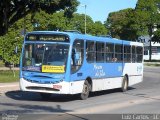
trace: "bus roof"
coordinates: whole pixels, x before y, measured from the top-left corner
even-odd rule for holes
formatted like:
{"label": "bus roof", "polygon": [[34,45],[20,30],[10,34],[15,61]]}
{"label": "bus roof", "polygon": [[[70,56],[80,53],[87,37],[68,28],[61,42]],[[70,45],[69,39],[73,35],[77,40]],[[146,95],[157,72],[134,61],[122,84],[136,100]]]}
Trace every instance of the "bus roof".
{"label": "bus roof", "polygon": [[61,34],[68,35],[70,39],[71,38],[73,38],[69,40],[72,42],[76,39],[92,40],[96,41],[103,42],[113,43],[130,45],[143,46],[143,43],[130,41],[117,39],[115,38],[110,37],[98,36],[94,36],[86,34],[83,34],[75,32],[69,32],[53,31],[32,31],[34,32],[29,32],[26,34]]}

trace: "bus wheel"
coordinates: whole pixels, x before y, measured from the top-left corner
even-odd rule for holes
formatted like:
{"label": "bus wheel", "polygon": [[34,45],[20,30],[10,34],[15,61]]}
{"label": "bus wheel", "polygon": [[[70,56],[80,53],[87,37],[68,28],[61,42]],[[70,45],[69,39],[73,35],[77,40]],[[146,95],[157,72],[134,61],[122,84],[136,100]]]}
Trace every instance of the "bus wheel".
{"label": "bus wheel", "polygon": [[123,77],[122,86],[121,90],[122,88],[122,92],[126,92],[128,89],[128,80],[127,76],[125,76]]}
{"label": "bus wheel", "polygon": [[89,96],[90,91],[91,87],[91,86],[87,80],[84,82],[83,89],[83,90],[81,94],[80,95],[80,99],[83,100],[87,99]]}
{"label": "bus wheel", "polygon": [[44,100],[48,100],[51,96],[51,94],[49,93],[40,93],[42,99]]}

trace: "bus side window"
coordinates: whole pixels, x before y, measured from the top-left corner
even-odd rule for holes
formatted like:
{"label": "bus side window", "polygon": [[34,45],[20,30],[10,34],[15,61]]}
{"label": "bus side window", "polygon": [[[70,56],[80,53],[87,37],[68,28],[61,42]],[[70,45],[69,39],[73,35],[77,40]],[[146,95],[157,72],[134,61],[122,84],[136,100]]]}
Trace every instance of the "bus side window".
{"label": "bus side window", "polygon": [[131,62],[131,47],[128,45],[124,45],[124,62],[129,63]]}
{"label": "bus side window", "polygon": [[92,41],[87,41],[86,44],[86,58],[87,62],[92,63],[95,61],[95,43]]}
{"label": "bus side window", "polygon": [[141,63],[143,59],[143,47],[136,47],[136,53],[137,59],[137,63]]}
{"label": "bus side window", "polygon": [[75,54],[76,52],[75,51],[77,50],[73,49],[72,50],[72,57],[71,55],[72,59],[72,65],[75,66],[76,64],[75,58]]}
{"label": "bus side window", "polygon": [[102,62],[103,63],[104,62],[105,48],[105,44],[102,42],[96,42],[96,62]]}
{"label": "bus side window", "polygon": [[134,46],[132,46],[132,63],[135,63],[136,61],[136,47]]}
{"label": "bus side window", "polygon": [[106,61],[109,62],[113,62],[114,56],[114,44],[108,43],[106,43]]}
{"label": "bus side window", "polygon": [[115,53],[114,62],[122,62],[123,60],[123,46],[120,44],[115,44]]}
{"label": "bus side window", "polygon": [[72,54],[71,58],[72,57],[71,65],[72,73],[76,72],[78,70],[80,70],[78,69],[82,66],[84,55],[84,41],[82,40],[75,40],[74,44],[73,45]]}

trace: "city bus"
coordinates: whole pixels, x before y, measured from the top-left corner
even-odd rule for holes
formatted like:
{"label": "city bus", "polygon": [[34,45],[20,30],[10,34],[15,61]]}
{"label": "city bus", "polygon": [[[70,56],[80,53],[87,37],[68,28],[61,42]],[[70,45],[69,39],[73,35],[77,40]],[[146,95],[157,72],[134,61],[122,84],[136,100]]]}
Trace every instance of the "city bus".
{"label": "city bus", "polygon": [[134,42],[116,39],[114,38],[101,36],[101,37],[94,36],[71,32],[47,31],[34,31],[26,34],[24,41],[20,63],[20,88],[22,91],[37,92],[42,96],[42,98],[48,99],[52,94],[62,94],[79,95],[80,99],[84,100],[88,98],[91,92],[106,90],[111,89],[120,88],[123,92],[127,91],[128,87],[143,81],[143,44],[138,42]]}

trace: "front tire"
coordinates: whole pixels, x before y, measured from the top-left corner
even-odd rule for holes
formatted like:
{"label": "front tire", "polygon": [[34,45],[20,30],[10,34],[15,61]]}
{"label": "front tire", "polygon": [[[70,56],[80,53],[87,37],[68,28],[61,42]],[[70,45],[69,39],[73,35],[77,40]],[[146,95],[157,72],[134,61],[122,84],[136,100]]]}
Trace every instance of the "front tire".
{"label": "front tire", "polygon": [[122,85],[122,89],[121,87],[122,92],[126,92],[128,89],[128,80],[127,76],[124,76],[123,78]]}
{"label": "front tire", "polygon": [[90,83],[86,80],[84,83],[82,93],[80,95],[80,99],[82,100],[86,100],[89,96],[90,90],[91,92],[91,87]]}

